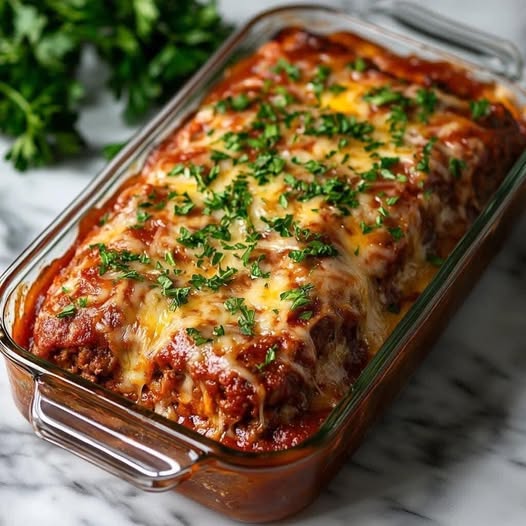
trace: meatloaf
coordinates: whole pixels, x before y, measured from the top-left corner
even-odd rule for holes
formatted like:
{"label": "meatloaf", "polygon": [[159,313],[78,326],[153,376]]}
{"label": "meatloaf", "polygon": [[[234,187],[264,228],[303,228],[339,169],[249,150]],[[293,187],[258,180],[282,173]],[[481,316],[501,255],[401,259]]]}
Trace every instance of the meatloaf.
{"label": "meatloaf", "polygon": [[294,446],[309,437],[346,392],[479,213],[525,147],[526,135],[520,110],[502,86],[477,80],[457,65],[397,55],[347,32],[321,36],[299,28],[289,28],[229,69],[191,116],[152,151],[142,169],[101,209],[96,210],[97,220],[81,233],[73,250],[49,274],[34,304],[28,344],[33,353],[213,439],[243,451],[278,450]]}

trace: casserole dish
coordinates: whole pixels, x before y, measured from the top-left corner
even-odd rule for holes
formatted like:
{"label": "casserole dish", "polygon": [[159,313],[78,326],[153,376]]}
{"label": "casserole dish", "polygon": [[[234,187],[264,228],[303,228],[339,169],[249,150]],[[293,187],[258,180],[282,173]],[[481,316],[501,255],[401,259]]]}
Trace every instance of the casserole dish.
{"label": "casserole dish", "polygon": [[[43,267],[67,252],[77,236],[78,220],[91,208],[102,202],[142,162],[147,151],[191,110],[227,59],[234,42],[256,45],[285,25],[298,24],[327,31],[345,28],[400,50],[409,43],[384,35],[373,27],[354,21],[347,24],[341,14],[320,8],[283,8],[255,19],[226,45],[211,61],[209,69],[196,78],[128,147],[91,186],[83,197],[64,213],[53,228],[48,229],[6,275],[2,283],[3,312],[2,345],[9,360],[9,371],[17,404],[41,436],[68,448],[146,489],[166,489],[180,483],[179,490],[236,518],[253,521],[274,519],[295,511],[309,502],[350,451],[356,447],[369,424],[398,389],[421,357],[455,303],[463,297],[472,280],[494,248],[491,244],[511,216],[523,190],[524,158],[517,163],[485,210],[448,259],[437,276],[359,378],[353,389],[333,411],[318,433],[299,446],[283,452],[250,454],[227,448],[150,413],[98,387],[63,372],[21,349],[13,341],[13,323],[24,301],[24,295]],[[430,50],[421,49],[419,53],[434,56]],[[179,111],[183,102],[189,102],[184,112]]]}

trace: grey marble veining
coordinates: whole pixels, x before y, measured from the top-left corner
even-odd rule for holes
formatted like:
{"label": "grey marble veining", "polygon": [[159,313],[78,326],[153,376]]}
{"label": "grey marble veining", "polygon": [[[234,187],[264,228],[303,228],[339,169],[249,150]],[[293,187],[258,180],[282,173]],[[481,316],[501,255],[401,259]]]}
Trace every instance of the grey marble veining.
{"label": "grey marble veining", "polygon": [[[287,520],[285,524],[407,526],[422,524],[453,525],[526,525],[526,219],[521,220],[500,253],[401,396],[384,415],[357,452],[313,505],[297,516]],[[228,525],[233,523],[174,493],[146,494],[71,455],[36,438],[11,401],[4,365],[0,365],[0,526],[38,525],[124,526],[128,525],[161,526]],[[0,163],[0,266],[3,270],[25,246],[88,182],[103,164],[95,154],[76,161],[19,176],[5,163]],[[422,2],[444,13],[513,40],[526,54],[526,18],[523,0],[477,1],[442,0]],[[95,149],[107,142],[119,140],[132,133],[115,119],[119,109],[105,95],[95,95],[80,125]],[[247,2],[221,1],[222,10],[239,21],[261,8],[283,2]],[[4,153],[7,144],[0,141],[0,156]]]}

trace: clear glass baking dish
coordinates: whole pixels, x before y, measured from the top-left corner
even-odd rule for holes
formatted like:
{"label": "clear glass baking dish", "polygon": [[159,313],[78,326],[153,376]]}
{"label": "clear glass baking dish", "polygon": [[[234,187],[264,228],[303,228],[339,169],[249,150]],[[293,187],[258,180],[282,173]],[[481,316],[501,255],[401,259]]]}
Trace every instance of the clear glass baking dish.
{"label": "clear glass baking dish", "polygon": [[[500,74],[478,66],[332,9],[319,6],[290,6],[261,13],[236,32],[197,74],[28,248],[0,278],[0,349],[5,356],[15,404],[32,425],[36,434],[86,459],[145,490],[160,491],[174,488],[207,506],[239,520],[254,522],[274,520],[298,511],[312,501],[350,454],[357,448],[368,428],[401,388],[498,247],[526,196],[526,153],[519,159],[483,212],[448,258],[434,279],[403,319],[317,433],[305,442],[289,450],[270,453],[244,453],[224,446],[140,407],[131,402],[35,357],[14,341],[15,325],[21,318],[25,297],[42,270],[71,250],[83,219],[93,207],[101,206],[131,174],[135,173],[150,150],[193,111],[228,63],[253,51],[285,26],[300,25],[324,33],[340,30],[349,30],[402,54],[413,53],[433,59],[446,59],[471,68],[476,76],[495,79],[524,103],[526,95],[515,81],[521,68],[519,57],[507,43],[495,40],[486,48],[473,46],[485,56],[493,55],[492,65]],[[398,13],[399,21],[416,23],[423,12],[404,2],[389,2],[383,12]],[[451,35],[450,42],[461,45],[467,34],[462,30],[458,39]]]}

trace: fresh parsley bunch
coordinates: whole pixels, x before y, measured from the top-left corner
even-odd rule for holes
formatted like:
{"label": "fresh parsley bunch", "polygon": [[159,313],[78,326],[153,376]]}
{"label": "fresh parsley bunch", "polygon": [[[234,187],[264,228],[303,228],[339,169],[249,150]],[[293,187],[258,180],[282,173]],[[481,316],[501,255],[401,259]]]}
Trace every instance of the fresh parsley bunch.
{"label": "fresh parsley bunch", "polygon": [[116,97],[125,99],[125,118],[129,121],[136,121],[152,108],[170,97],[186,78],[200,66],[228,34],[229,28],[222,23],[213,0],[203,4],[195,0],[0,0],[0,132],[16,138],[6,157],[20,170],[51,163],[62,157],[76,153],[83,147],[83,141],[75,127],[84,89],[75,78],[83,47],[90,44],[110,69],[108,85]]}

